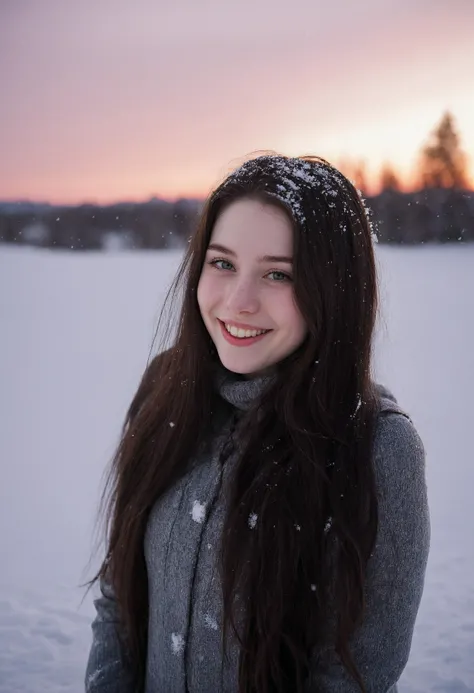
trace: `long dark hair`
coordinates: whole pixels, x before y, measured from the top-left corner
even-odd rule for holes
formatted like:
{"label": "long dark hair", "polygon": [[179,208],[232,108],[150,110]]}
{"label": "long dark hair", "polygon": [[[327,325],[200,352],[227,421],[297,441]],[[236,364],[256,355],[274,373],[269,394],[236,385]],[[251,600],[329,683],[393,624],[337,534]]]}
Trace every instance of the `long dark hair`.
{"label": "long dark hair", "polygon": [[[279,207],[287,214],[294,228],[294,288],[296,301],[309,331],[302,346],[278,365],[276,375],[260,400],[258,414],[247,421],[246,444],[235,472],[223,530],[220,562],[224,610],[224,639],[229,628],[240,641],[239,693],[301,692],[310,667],[311,652],[317,647],[333,647],[347,671],[365,692],[363,680],[351,656],[349,641],[364,614],[364,580],[377,529],[377,501],[372,462],[372,443],[378,404],[371,376],[371,349],[377,302],[376,275],[371,227],[362,199],[352,184],[325,160],[313,157],[291,158],[268,154],[247,161],[211,193],[167,300],[173,300],[181,290],[181,310],[172,344],[150,362],[131,404],[104,492],[107,545],[106,557],[95,579],[106,579],[115,591],[131,661],[140,692],[144,686],[148,616],[147,575],[144,554],[144,536],[150,510],[159,497],[184,473],[197,446],[204,441],[219,403],[212,377],[218,357],[197,306],[197,287],[214,224],[221,211],[235,200],[250,196]],[[243,624],[237,628],[235,614],[236,593],[247,610]],[[252,512],[259,517],[254,530],[249,532],[248,519]]]}

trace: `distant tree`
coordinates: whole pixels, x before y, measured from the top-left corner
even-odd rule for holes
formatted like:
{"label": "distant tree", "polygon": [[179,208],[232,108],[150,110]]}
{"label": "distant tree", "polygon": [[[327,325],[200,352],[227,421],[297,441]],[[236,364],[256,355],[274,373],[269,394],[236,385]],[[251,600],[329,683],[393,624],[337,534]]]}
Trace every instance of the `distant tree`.
{"label": "distant tree", "polygon": [[386,163],[382,168],[380,175],[380,187],[381,191],[400,191],[401,186],[400,181],[394,169],[390,164]]}
{"label": "distant tree", "polygon": [[470,209],[470,203],[468,194],[460,190],[453,189],[445,190],[445,196],[440,202],[440,211],[439,215],[442,226],[438,241],[446,243],[456,241],[462,241],[471,239],[474,225],[474,218]]}
{"label": "distant tree", "polygon": [[468,177],[467,157],[461,147],[460,138],[456,129],[454,118],[450,112],[446,112],[432,134],[428,142],[420,152],[418,177],[422,188],[445,188],[468,189]]}

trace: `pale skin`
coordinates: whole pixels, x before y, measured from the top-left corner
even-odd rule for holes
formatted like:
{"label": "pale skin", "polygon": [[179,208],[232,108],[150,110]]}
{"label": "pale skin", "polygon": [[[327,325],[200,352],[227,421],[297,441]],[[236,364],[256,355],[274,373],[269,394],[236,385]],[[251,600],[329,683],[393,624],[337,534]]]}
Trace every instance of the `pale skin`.
{"label": "pale skin", "polygon": [[[306,325],[295,301],[293,283],[293,230],[287,215],[277,207],[257,200],[244,198],[229,205],[218,218],[214,227],[199,282],[197,295],[200,311],[205,325],[216,347],[221,362],[228,370],[249,377],[270,373],[275,365],[298,348],[306,336]],[[265,330],[264,334],[255,338],[255,330]],[[234,337],[227,331],[233,327]]]}

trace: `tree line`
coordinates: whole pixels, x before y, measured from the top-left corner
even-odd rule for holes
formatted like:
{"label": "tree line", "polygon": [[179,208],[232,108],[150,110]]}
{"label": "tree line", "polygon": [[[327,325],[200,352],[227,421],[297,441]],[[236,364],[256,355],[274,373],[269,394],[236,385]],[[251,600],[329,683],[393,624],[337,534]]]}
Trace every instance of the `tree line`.
{"label": "tree line", "polygon": [[[364,196],[372,213],[372,219],[377,236],[382,243],[415,244],[430,242],[440,243],[474,241],[474,193],[470,185],[468,159],[461,145],[454,118],[451,113],[446,112],[419,153],[414,190],[405,192],[394,168],[389,163],[383,166],[380,176],[380,191],[376,194],[369,194],[363,164],[344,171]],[[182,248],[194,231],[202,204],[200,200],[183,199],[171,202],[155,198],[143,203],[123,203],[106,206],[87,205],[67,206],[38,205],[33,203],[0,203],[0,243],[22,244],[59,249],[79,250],[120,249],[159,249]]]}

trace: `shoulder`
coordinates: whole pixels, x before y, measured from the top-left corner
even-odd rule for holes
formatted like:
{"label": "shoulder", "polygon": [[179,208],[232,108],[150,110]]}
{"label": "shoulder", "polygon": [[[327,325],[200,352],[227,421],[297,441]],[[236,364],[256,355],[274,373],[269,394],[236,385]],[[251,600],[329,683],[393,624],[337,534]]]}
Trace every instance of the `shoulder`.
{"label": "shoulder", "polygon": [[416,496],[420,497],[425,495],[425,449],[420,436],[411,419],[404,413],[391,411],[387,412],[382,411],[378,417],[376,425],[373,450],[373,462],[377,485],[380,495],[387,500],[391,499],[400,503],[404,502],[408,505],[410,501],[416,501]]}
{"label": "shoulder", "polygon": [[402,408],[392,393],[386,388],[380,385],[375,385],[378,399],[378,413],[375,427],[374,450],[374,456],[407,456],[416,458],[424,463],[425,451],[423,443],[410,415]]}
{"label": "shoulder", "polygon": [[425,465],[425,448],[418,432],[411,418],[399,405],[395,399],[382,395],[375,430],[373,453],[373,463],[379,503],[379,540],[386,541],[390,546],[398,545],[398,559],[392,556],[393,560],[400,560],[401,546],[406,554],[419,552],[418,560],[424,556],[422,563],[423,568],[429,544],[430,528]]}

